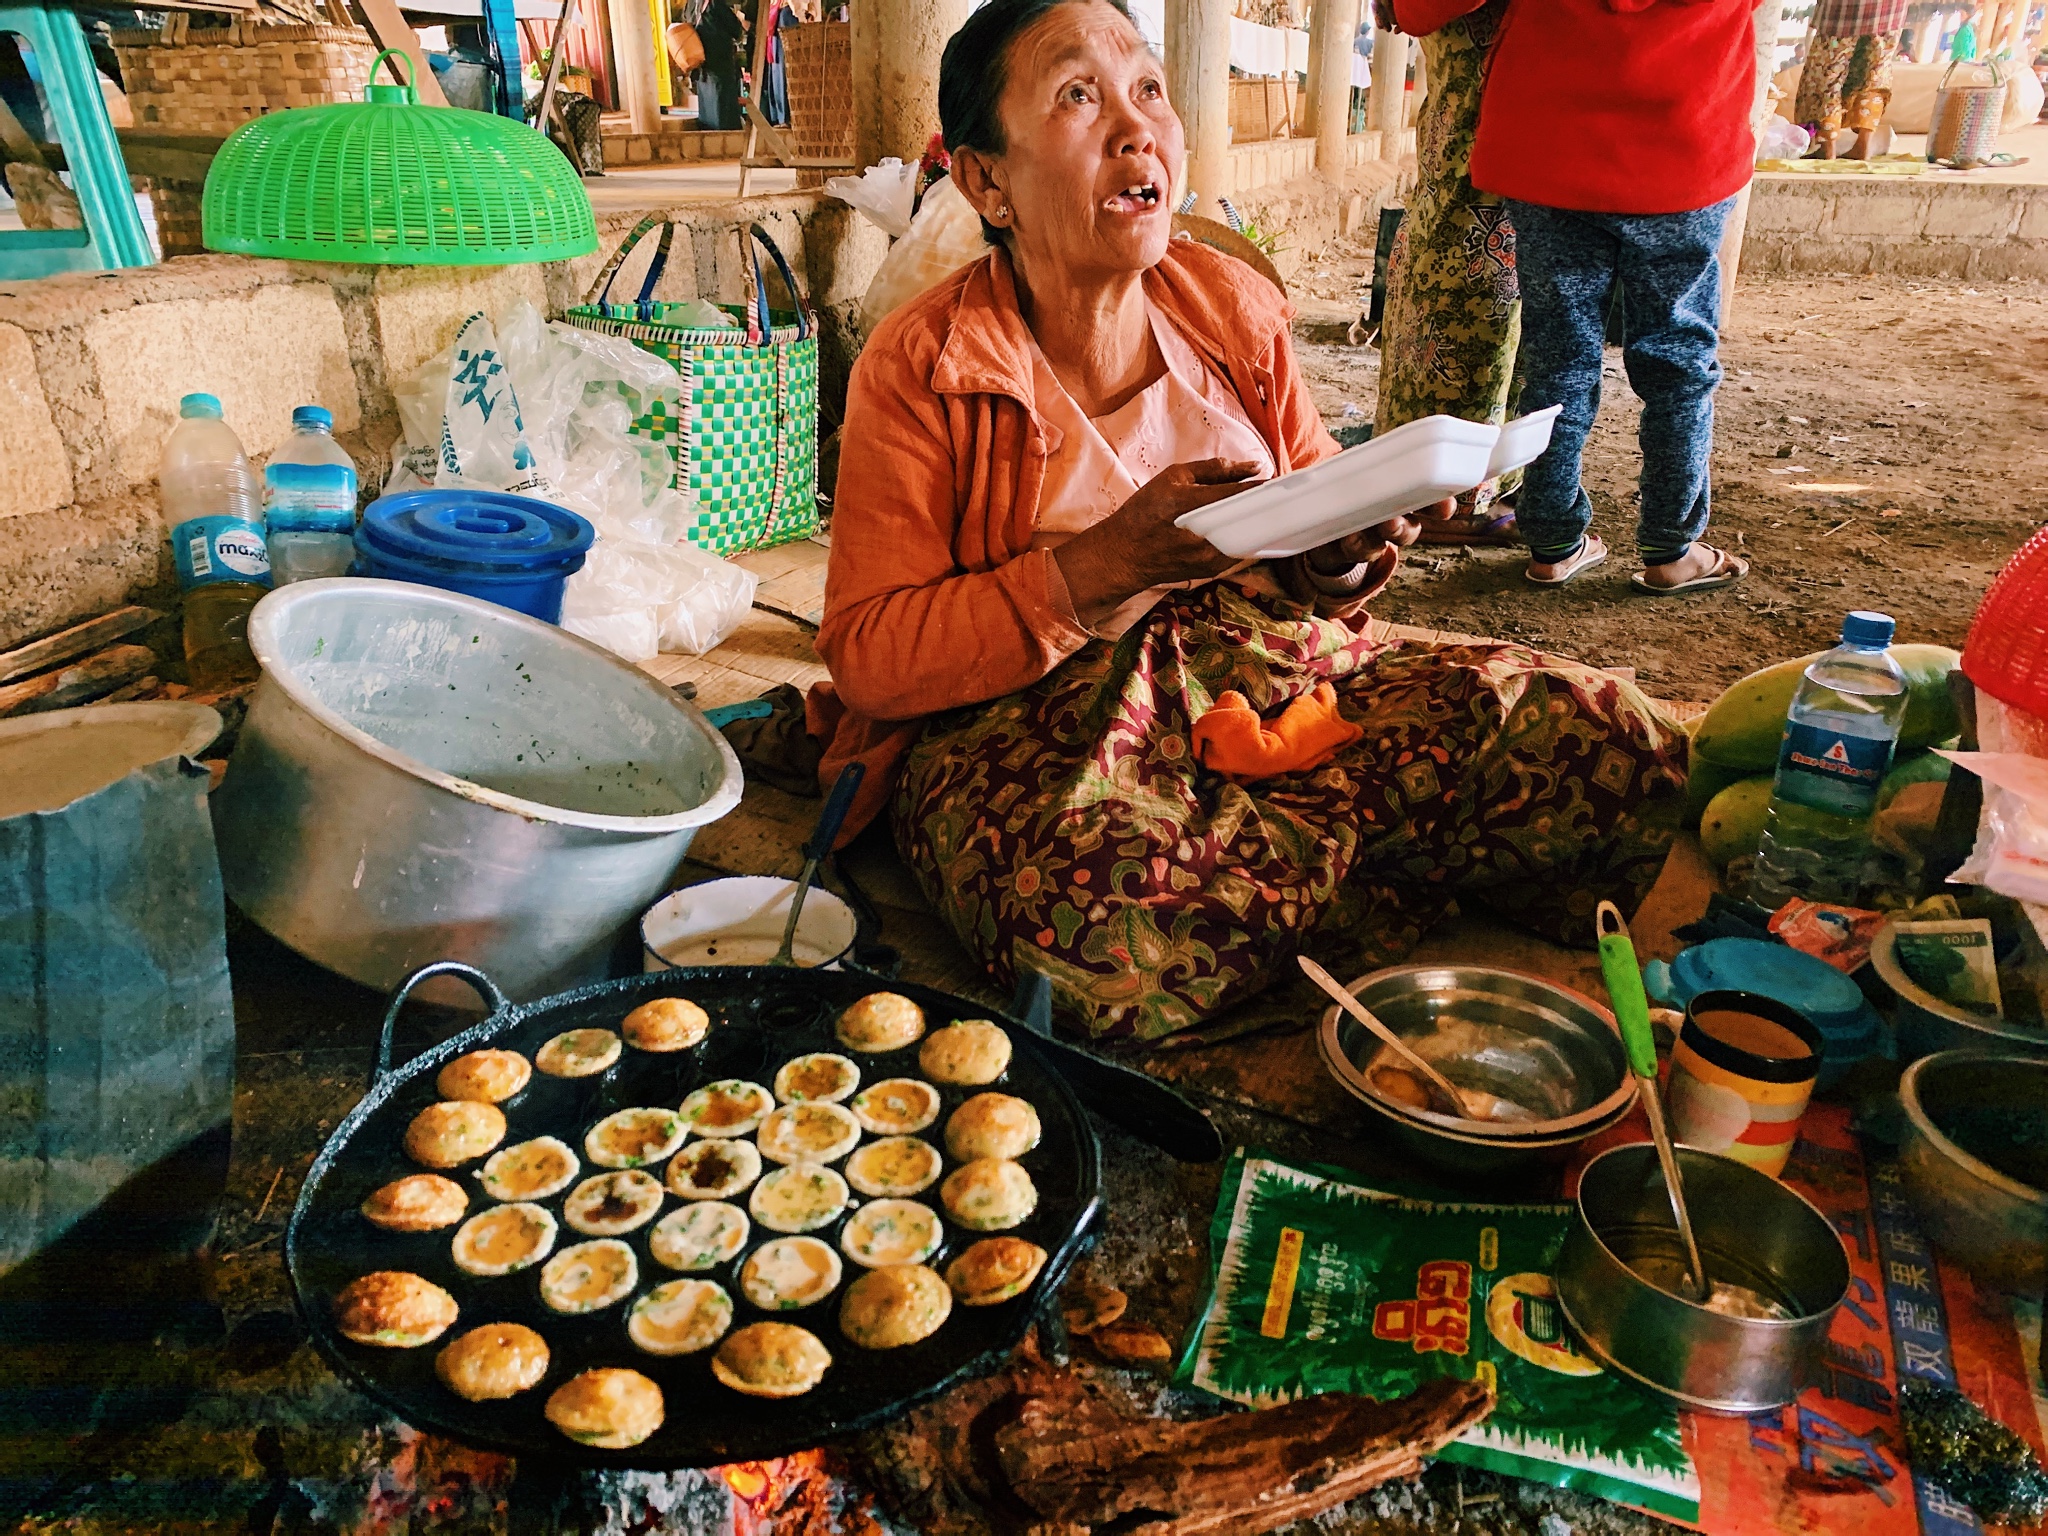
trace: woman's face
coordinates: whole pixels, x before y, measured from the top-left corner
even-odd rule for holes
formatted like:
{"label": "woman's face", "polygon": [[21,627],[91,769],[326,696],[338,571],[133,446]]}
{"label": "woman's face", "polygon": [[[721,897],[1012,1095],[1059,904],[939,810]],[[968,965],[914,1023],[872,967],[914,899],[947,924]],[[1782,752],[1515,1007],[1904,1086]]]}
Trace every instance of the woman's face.
{"label": "woman's face", "polygon": [[1182,127],[1167,97],[1163,68],[1128,18],[1100,0],[1072,0],[1039,19],[1011,43],[999,111],[1008,149],[989,164],[990,195],[974,198],[984,216],[1010,231],[1018,259],[1028,272],[1061,272],[1071,281],[1145,270],[1162,259],[1171,234],[1172,192],[1185,155]]}

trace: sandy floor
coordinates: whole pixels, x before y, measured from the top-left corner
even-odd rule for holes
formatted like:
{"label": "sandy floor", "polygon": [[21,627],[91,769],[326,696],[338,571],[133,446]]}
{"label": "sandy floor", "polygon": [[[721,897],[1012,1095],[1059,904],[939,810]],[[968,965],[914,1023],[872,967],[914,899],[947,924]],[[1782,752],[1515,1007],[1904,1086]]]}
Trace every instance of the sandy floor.
{"label": "sandy floor", "polygon": [[[1620,352],[1609,350],[1603,411],[1588,446],[1585,475],[1598,530],[1616,556],[1563,591],[1534,589],[1521,580],[1524,558],[1509,550],[1419,549],[1375,611],[1390,620],[1525,640],[1603,665],[1634,665],[1655,693],[1702,700],[1755,666],[1831,643],[1844,610],[1869,606],[1895,615],[1903,638],[1961,645],[1983,589],[2012,551],[2048,517],[2048,285],[2013,283],[1978,288],[1874,277],[1769,277],[1741,282],[1724,345],[1710,538],[1751,558],[1755,573],[1733,589],[1666,601],[1631,595],[1638,402],[1623,378]],[[1379,354],[1369,347],[1304,346],[1303,361],[1327,420],[1342,421],[1347,404],[1369,417],[1374,409]],[[1312,263],[1296,280],[1298,290],[1330,300],[1358,297],[1370,255],[1353,248]]]}

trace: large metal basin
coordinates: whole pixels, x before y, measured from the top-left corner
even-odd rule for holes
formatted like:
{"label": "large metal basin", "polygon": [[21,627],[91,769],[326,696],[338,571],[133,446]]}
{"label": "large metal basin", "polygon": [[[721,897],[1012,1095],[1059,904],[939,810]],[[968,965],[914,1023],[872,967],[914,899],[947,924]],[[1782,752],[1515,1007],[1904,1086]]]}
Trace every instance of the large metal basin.
{"label": "large metal basin", "polygon": [[2048,1060],[1956,1050],[1923,1058],[1906,1069],[1899,1090],[1907,1124],[1899,1157],[1906,1187],[1920,1215],[1925,1235],[1982,1281],[2030,1299],[2038,1296],[2048,1272],[2048,1189],[2021,1178],[2043,1164],[2041,1145],[2048,1128]]}
{"label": "large metal basin", "polygon": [[518,1000],[545,995],[604,975],[616,937],[667,889],[696,831],[738,804],[742,773],[731,749],[697,712],[643,672],[556,627],[472,597],[407,583],[347,578],[303,582],[272,592],[253,610],[248,637],[264,672],[213,810],[226,892],[249,917],[288,946],[340,974],[385,991],[428,961],[452,957],[488,970]]}

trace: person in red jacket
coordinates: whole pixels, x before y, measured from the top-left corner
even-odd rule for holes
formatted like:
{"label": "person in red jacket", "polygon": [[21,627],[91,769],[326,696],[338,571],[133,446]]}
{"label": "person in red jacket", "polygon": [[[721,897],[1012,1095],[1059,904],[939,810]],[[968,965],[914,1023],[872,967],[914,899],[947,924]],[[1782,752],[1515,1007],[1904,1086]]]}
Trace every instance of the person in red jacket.
{"label": "person in red jacket", "polygon": [[[1617,281],[1625,297],[1627,377],[1643,403],[1639,439],[1643,460],[1638,541],[1644,568],[1631,579],[1639,591],[1662,595],[1724,587],[1748,572],[1746,561],[1706,543],[1714,391],[1718,384],[1719,244],[1736,195],[1749,179],[1755,150],[1750,116],[1757,73],[1751,0],[1510,0],[1486,83],[1470,170],[1474,186],[1505,198],[1514,229],[1524,311],[1521,350],[1524,412],[1562,406],[1548,450],[1525,474],[1516,517],[1532,557],[1525,575],[1539,585],[1561,585],[1607,558],[1579,478],[1583,443],[1598,411],[1606,319]],[[1402,31],[1421,36],[1476,8],[1481,0],[1393,0]]]}

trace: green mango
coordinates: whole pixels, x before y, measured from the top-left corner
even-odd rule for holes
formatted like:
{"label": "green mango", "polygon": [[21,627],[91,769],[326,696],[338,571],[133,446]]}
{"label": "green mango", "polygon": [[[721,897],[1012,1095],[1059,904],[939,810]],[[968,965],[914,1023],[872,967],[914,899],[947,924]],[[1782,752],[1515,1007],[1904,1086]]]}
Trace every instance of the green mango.
{"label": "green mango", "polygon": [[1881,783],[1876,804],[1878,810],[1884,809],[1901,790],[1912,784],[1927,782],[1946,783],[1953,765],[1950,760],[1928,750],[1907,753],[1902,750],[1896,757],[1892,766]]}
{"label": "green mango", "polygon": [[1717,793],[1706,807],[1700,822],[1699,836],[1703,851],[1715,866],[1722,869],[1739,857],[1755,856],[1763,834],[1773,779],[1767,774],[1740,780]]}
{"label": "green mango", "polygon": [[1723,790],[1742,779],[1752,776],[1748,770],[1725,767],[1694,752],[1689,767],[1683,825],[1688,829],[1698,827],[1708,803]]}
{"label": "green mango", "polygon": [[[1722,767],[1758,773],[1774,769],[1786,718],[1805,669],[1821,652],[1760,669],[1730,686],[1703,717],[1693,735],[1694,761],[1703,757]],[[1955,735],[1961,725],[1946,681],[1961,659],[1951,648],[1921,644],[1899,644],[1890,649],[1907,680],[1909,699],[1899,742],[1900,752],[1925,748]]]}

